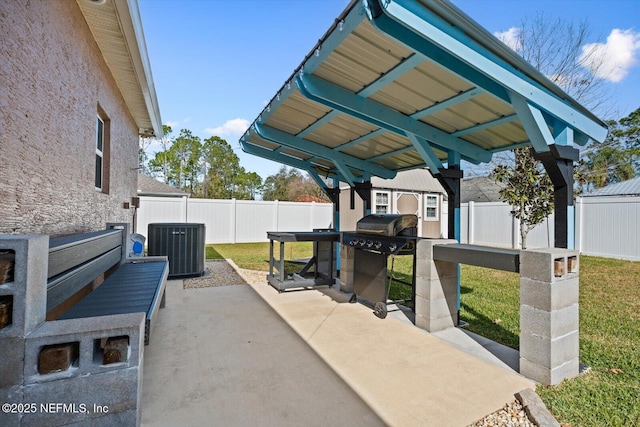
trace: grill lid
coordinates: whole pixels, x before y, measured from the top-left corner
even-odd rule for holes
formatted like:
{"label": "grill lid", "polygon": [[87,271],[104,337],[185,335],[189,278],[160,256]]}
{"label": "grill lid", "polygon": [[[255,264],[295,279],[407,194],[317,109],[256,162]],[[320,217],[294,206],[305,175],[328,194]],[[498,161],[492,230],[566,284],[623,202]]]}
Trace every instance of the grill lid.
{"label": "grill lid", "polygon": [[357,222],[356,231],[358,233],[387,236],[397,236],[405,229],[417,227],[417,223],[418,219],[416,215],[408,214],[373,214],[371,215],[367,215]]}

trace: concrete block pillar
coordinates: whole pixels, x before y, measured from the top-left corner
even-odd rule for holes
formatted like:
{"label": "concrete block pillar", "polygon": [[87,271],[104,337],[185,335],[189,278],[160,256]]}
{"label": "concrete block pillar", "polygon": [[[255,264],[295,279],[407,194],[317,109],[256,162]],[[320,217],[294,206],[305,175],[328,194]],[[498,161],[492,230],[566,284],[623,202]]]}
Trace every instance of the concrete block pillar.
{"label": "concrete block pillar", "polygon": [[555,385],[565,379],[578,376],[579,370],[579,251],[556,248],[545,248],[532,250],[523,250],[520,255],[520,374],[546,385]]}
{"label": "concrete block pillar", "polygon": [[4,309],[8,311],[9,323],[0,329],[0,396],[21,396],[20,391],[13,388],[23,383],[25,350],[24,340],[29,334],[45,321],[46,311],[47,265],[49,240],[48,236],[32,235],[0,235],[0,252],[6,253],[2,256],[10,262],[12,273],[5,283],[0,284],[0,299],[3,303]]}
{"label": "concrete block pillar", "polygon": [[14,255],[13,272],[13,280],[0,285],[0,295],[13,299],[12,321],[11,325],[0,330],[0,338],[11,337],[18,337],[23,338],[31,331],[44,322],[46,314],[46,296],[49,241],[48,236],[36,235],[0,235],[0,251],[7,252]]}
{"label": "concrete block pillar", "polygon": [[435,261],[433,257],[433,246],[438,245],[459,243],[454,239],[421,239],[417,242],[416,253],[416,271],[415,320],[415,325],[429,332],[435,332],[456,326],[458,322],[458,309],[457,305],[458,289],[458,263]]}
{"label": "concrete block pillar", "polygon": [[314,243],[315,250],[315,254],[317,261],[317,271],[320,273],[325,274],[333,278],[337,278],[336,269],[336,248],[334,242],[325,242],[321,241]]}
{"label": "concrete block pillar", "polygon": [[353,246],[341,244],[340,249],[340,291],[346,293],[353,293],[354,277],[354,269],[355,249]]}

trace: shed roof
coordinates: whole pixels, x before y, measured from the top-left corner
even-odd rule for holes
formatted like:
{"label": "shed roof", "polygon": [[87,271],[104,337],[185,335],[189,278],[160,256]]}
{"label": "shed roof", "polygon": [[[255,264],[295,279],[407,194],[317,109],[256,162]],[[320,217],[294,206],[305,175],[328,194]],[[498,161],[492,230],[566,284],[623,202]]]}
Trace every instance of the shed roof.
{"label": "shed roof", "polygon": [[134,119],[139,131],[140,136],[147,137],[154,136],[159,138],[163,136],[161,118],[145,41],[137,1],[119,0],[105,0],[101,1],[77,0],[78,5],[111,72],[129,110]]}
{"label": "shed roof", "polygon": [[529,145],[539,152],[549,151],[549,144],[585,144],[589,138],[604,140],[607,130],[605,124],[570,97],[535,69],[447,0],[353,0],[276,94],[239,141],[246,152],[306,170],[323,186],[322,175],[352,184],[369,180],[373,175],[390,180],[400,171],[427,167],[436,175],[445,163],[457,165],[463,159],[477,164],[490,161],[493,153]]}
{"label": "shed roof", "polygon": [[398,190],[415,191],[433,193],[445,193],[444,189],[437,179],[435,179],[428,169],[416,169],[399,172],[393,179],[386,179],[378,177],[372,177],[371,183],[374,188],[381,188]]}
{"label": "shed roof", "polygon": [[139,173],[138,177],[137,192],[138,196],[149,196],[172,197],[178,197],[189,196],[189,194],[167,184],[145,175]]}
{"label": "shed roof", "polygon": [[632,179],[617,183],[616,184],[612,184],[583,195],[584,197],[599,196],[617,196],[640,195],[640,176]]}

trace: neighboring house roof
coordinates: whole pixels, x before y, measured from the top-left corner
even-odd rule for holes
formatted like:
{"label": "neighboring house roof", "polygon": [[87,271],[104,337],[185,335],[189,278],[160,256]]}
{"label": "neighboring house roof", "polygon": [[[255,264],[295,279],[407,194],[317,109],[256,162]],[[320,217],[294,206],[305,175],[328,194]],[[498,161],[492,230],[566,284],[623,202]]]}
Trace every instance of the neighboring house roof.
{"label": "neighboring house roof", "polygon": [[124,0],[89,1],[85,0],[77,0],[78,5],[111,72],[130,112],[134,119],[139,131],[140,136],[147,137],[155,136],[159,138],[163,136],[161,118],[145,41],[137,2]]}
{"label": "neighboring house roof", "polygon": [[188,193],[152,178],[145,175],[139,174],[138,177],[138,188],[137,192],[139,196],[149,196],[172,197],[180,197],[189,196],[189,193]]}
{"label": "neighboring house roof", "polygon": [[[413,191],[433,193],[446,193],[444,189],[436,178],[435,179],[428,169],[422,168],[398,172],[394,178],[390,179],[385,179],[375,176],[371,177],[371,184],[374,189],[387,189]],[[341,188],[349,188],[345,183],[341,183]]]}
{"label": "neighboring house roof", "polygon": [[583,195],[584,197],[601,196],[619,196],[636,195],[640,195],[640,176],[632,179],[614,184],[609,185],[605,187],[597,189],[591,192],[587,193]]}
{"label": "neighboring house roof", "polygon": [[479,202],[496,202],[501,201],[498,193],[501,188],[494,180],[488,177],[480,176],[476,177],[466,178],[461,181],[461,203],[466,203],[470,201]]}

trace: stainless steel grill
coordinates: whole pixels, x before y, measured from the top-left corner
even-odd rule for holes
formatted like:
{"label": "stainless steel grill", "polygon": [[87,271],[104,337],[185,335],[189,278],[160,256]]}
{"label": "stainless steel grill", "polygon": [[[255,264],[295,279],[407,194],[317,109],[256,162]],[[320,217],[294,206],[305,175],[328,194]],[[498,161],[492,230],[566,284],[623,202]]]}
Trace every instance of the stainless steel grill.
{"label": "stainless steel grill", "polygon": [[354,264],[353,295],[351,301],[356,302],[358,296],[374,304],[374,313],[381,318],[386,317],[387,311],[386,307],[389,290],[389,282],[387,274],[388,255],[413,255],[413,264],[412,283],[406,283],[412,287],[412,303],[415,298],[415,251],[418,219],[416,215],[379,214],[365,216],[356,224],[356,232],[342,232],[342,243],[355,248],[353,255]]}
{"label": "stainless steel grill", "polygon": [[412,253],[415,246],[415,237],[417,234],[417,223],[418,219],[416,215],[386,214],[376,214],[363,217],[357,224],[355,233],[348,232],[343,234],[342,243],[346,245],[353,246],[357,248],[389,255],[404,254],[408,254]]}
{"label": "stainless steel grill", "polygon": [[415,235],[418,219],[416,215],[390,214],[372,214],[364,217],[356,223],[356,233],[361,233],[375,235],[388,236],[386,237],[401,235]]}

